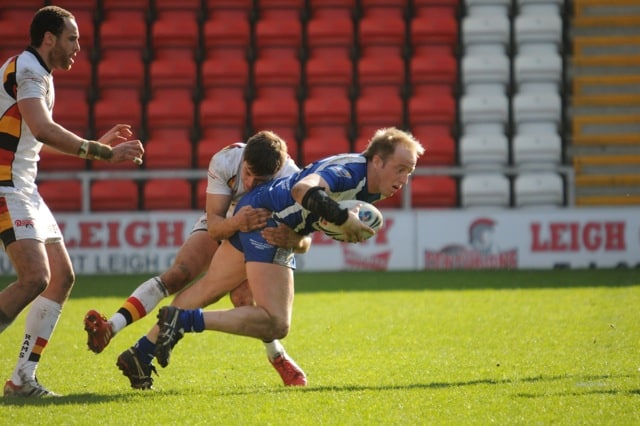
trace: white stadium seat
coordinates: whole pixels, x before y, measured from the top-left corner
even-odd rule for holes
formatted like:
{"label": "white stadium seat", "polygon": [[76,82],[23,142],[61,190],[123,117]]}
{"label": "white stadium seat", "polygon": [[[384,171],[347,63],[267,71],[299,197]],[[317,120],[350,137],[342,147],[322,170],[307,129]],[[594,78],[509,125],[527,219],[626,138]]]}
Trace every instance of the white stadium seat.
{"label": "white stadium seat", "polygon": [[513,155],[514,165],[522,169],[534,169],[538,170],[554,168],[561,164],[562,158],[562,143],[559,134],[519,134],[514,137],[513,142]]}
{"label": "white stadium seat", "polygon": [[559,93],[518,93],[513,98],[513,106],[514,122],[516,126],[516,134],[537,134],[541,133],[546,134],[556,134],[562,118],[562,102]]}
{"label": "white stadium seat", "polygon": [[564,0],[515,0],[521,15],[561,15],[561,8],[564,4]]}
{"label": "white stadium seat", "polygon": [[482,15],[489,16],[508,16],[511,8],[511,0],[465,0],[467,15],[474,16],[478,16]]}
{"label": "white stadium seat", "polygon": [[464,134],[482,133],[483,134],[503,134],[508,120],[509,110],[509,101],[506,95],[501,94],[485,95],[463,95],[460,102],[460,116]]}
{"label": "white stadium seat", "polygon": [[517,52],[520,54],[529,53],[559,53],[562,42],[562,20],[560,16],[556,15],[520,15],[515,18],[514,29],[514,34]]}
{"label": "white stadium seat", "polygon": [[464,176],[461,183],[461,205],[466,208],[480,207],[485,208],[489,207],[502,208],[508,207],[510,203],[510,184],[508,178],[501,174],[495,173],[471,173]]}
{"label": "white stadium seat", "polygon": [[563,66],[562,59],[558,53],[545,53],[543,54],[520,54],[515,57],[514,64],[514,77],[516,86],[518,92],[538,93],[543,92],[551,92],[558,93],[561,87]]}
{"label": "white stadium seat", "polygon": [[501,54],[481,55],[470,54],[464,56],[462,60],[462,77],[464,93],[469,94],[495,93],[504,94],[510,82],[511,71],[510,68],[510,61],[506,54],[500,53]]}
{"label": "white stadium seat", "polygon": [[469,135],[464,135],[460,140],[460,163],[467,169],[486,169],[495,170],[507,165],[508,161],[508,140],[505,134],[497,134],[493,135],[485,134],[473,134]]}
{"label": "white stadium seat", "polygon": [[517,176],[514,183],[514,203],[516,207],[559,207],[563,205],[564,194],[563,181],[561,177],[557,174],[552,172],[546,173],[523,173]]}
{"label": "white stadium seat", "polygon": [[507,47],[510,45],[511,34],[510,27],[510,19],[506,16],[467,16],[463,18],[462,25],[462,35],[465,54],[489,54],[504,53],[508,51]]}

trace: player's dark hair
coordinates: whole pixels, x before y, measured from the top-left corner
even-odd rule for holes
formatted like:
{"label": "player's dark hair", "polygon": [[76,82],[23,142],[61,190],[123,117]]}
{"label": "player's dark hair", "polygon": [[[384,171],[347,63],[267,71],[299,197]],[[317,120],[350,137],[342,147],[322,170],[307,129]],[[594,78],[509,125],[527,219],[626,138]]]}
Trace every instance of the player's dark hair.
{"label": "player's dark hair", "polygon": [[418,140],[414,138],[412,134],[394,127],[378,129],[368,144],[368,145],[363,154],[370,161],[376,154],[385,162],[395,151],[397,145],[404,145],[414,150],[418,156],[422,155],[424,153],[424,149]]}
{"label": "player's dark hair", "polygon": [[60,7],[51,5],[52,6],[46,6],[38,10],[33,17],[30,28],[30,44],[34,47],[40,47],[43,41],[46,32],[50,32],[57,36],[61,35],[65,27],[65,18],[75,19],[72,13]]}
{"label": "player's dark hair", "polygon": [[244,153],[244,159],[252,173],[256,176],[268,176],[277,173],[283,166],[287,158],[287,145],[278,135],[271,131],[261,131],[248,138]]}

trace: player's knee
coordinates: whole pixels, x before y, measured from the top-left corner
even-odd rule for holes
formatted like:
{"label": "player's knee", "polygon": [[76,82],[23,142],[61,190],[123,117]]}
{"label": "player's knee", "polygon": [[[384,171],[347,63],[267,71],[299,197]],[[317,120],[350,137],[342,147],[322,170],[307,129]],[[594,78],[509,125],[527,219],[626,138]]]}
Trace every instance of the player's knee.
{"label": "player's knee", "polygon": [[180,263],[176,263],[168,270],[160,276],[163,283],[170,294],[174,294],[186,287],[195,277],[196,275],[187,265]]}
{"label": "player's knee", "polygon": [[289,333],[290,323],[287,321],[282,321],[275,321],[272,325],[270,340],[280,339],[284,339]]}

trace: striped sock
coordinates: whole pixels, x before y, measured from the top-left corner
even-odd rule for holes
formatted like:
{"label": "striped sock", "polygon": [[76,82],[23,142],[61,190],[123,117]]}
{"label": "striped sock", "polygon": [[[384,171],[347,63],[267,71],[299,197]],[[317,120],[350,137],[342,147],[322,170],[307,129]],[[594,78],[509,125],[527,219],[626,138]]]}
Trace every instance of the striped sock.
{"label": "striped sock", "polygon": [[160,301],[169,294],[159,277],[153,277],[138,286],[117,312],[110,320],[114,333],[118,332],[127,326],[145,316],[158,305]]}

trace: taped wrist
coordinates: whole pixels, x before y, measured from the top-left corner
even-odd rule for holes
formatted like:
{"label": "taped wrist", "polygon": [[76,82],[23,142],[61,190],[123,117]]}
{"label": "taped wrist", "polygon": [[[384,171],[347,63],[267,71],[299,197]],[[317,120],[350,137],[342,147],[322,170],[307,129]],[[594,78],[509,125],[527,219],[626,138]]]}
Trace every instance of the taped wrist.
{"label": "taped wrist", "polygon": [[96,141],[92,141],[84,140],[81,144],[78,150],[77,155],[82,158],[96,159],[105,160],[110,160],[113,156],[113,152],[110,146]]}
{"label": "taped wrist", "polygon": [[330,222],[339,226],[345,223],[348,218],[348,209],[340,207],[338,203],[329,197],[322,187],[316,186],[309,189],[304,196],[302,202],[302,206],[306,209]]}

